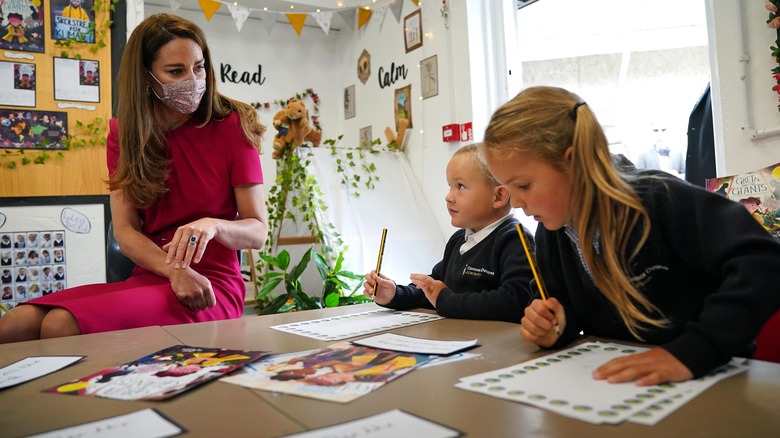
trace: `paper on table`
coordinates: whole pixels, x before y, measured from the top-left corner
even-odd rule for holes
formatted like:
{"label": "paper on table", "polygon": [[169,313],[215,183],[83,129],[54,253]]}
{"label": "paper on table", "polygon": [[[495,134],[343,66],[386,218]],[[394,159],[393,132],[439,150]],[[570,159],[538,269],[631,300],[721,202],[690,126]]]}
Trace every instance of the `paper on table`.
{"label": "paper on table", "polygon": [[46,375],[68,366],[82,359],[85,356],[36,356],[34,357],[28,357],[0,369],[0,389],[17,385]]}
{"label": "paper on table", "polygon": [[383,413],[336,425],[288,436],[288,438],[323,438],[344,437],[359,438],[363,437],[378,438],[394,438],[402,436],[423,436],[427,438],[445,438],[462,436],[462,432],[452,429],[405,412],[398,409],[394,409]]}
{"label": "paper on table", "polygon": [[181,434],[184,430],[161,415],[153,409],[149,408],[140,411],[80,425],[35,435],[28,438],[104,437],[119,438],[132,438],[139,437],[156,438],[169,437]]}
{"label": "paper on table", "polygon": [[325,318],[273,326],[271,328],[281,331],[325,341],[335,341],[422,323],[442,319],[440,315],[423,313],[399,311],[388,309],[377,310]]}
{"label": "paper on table", "polygon": [[[685,399],[686,394],[703,383],[697,381],[670,383],[640,388],[633,383],[612,384],[592,378],[592,372],[599,366],[616,357],[642,352],[649,349],[613,343],[596,343],[584,344],[506,368],[462,378],[456,387],[500,398],[535,405],[574,418],[593,423],[619,423],[638,413],[647,411],[652,412],[652,406],[665,400]],[[715,383],[714,379],[704,382],[708,387]],[[731,375],[741,371],[735,368],[726,374]]]}
{"label": "paper on table", "polygon": [[477,345],[477,339],[466,341],[446,341],[405,336],[391,333],[386,333],[353,341],[353,344],[375,348],[396,351],[438,355],[448,355],[473,347]]}

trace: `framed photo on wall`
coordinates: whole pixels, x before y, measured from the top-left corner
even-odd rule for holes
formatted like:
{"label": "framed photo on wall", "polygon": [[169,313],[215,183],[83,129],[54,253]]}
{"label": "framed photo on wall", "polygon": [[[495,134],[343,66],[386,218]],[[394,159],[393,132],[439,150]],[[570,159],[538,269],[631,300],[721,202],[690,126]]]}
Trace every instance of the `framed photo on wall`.
{"label": "framed photo on wall", "polygon": [[406,52],[406,54],[422,46],[423,42],[422,37],[422,29],[421,10],[417,8],[417,10],[406,16],[404,20],[404,37]]}
{"label": "framed photo on wall", "polygon": [[437,55],[434,55],[421,61],[420,66],[422,98],[425,99],[438,95],[438,74]]}
{"label": "framed photo on wall", "polygon": [[344,111],[345,119],[350,119],[356,117],[355,89],[355,85],[350,85],[344,89]]}
{"label": "framed photo on wall", "polygon": [[399,128],[399,119],[407,119],[409,122],[407,129],[412,128],[411,90],[411,85],[406,86],[395,90],[394,107],[394,115],[396,127],[396,133]]}

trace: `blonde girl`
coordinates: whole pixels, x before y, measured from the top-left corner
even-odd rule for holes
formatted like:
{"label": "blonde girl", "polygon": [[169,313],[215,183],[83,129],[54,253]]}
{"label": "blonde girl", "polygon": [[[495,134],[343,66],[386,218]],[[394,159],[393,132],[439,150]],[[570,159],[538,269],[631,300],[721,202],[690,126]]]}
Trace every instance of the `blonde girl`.
{"label": "blonde girl", "polygon": [[662,172],[637,170],[616,160],[609,152],[607,139],[593,112],[581,98],[565,89],[532,86],[495,111],[486,131],[482,154],[495,177],[510,190],[512,207],[521,208],[540,223],[536,234],[537,256],[550,299],[531,301],[520,324],[523,338],[544,347],[559,348],[573,341],[583,334],[657,345],[647,352],[613,360],[594,371],[594,378],[617,382],[634,381],[641,386],[700,377],[737,355],[749,355],[755,337],[765,321],[779,308],[780,298],[776,286],[780,281],[780,245],[738,204]]}

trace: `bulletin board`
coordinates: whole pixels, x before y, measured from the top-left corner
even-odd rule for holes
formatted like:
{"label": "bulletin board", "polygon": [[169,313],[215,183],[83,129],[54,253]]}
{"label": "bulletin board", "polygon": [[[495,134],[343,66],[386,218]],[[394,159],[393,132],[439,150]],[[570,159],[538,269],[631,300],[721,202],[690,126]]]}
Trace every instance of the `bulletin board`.
{"label": "bulletin board", "polygon": [[[68,10],[70,0],[2,0],[2,21],[0,25],[0,157],[0,197],[94,195],[106,194],[105,140],[112,111],[111,33],[108,27],[112,0],[81,0],[81,11]],[[8,166],[13,160],[15,168]]]}

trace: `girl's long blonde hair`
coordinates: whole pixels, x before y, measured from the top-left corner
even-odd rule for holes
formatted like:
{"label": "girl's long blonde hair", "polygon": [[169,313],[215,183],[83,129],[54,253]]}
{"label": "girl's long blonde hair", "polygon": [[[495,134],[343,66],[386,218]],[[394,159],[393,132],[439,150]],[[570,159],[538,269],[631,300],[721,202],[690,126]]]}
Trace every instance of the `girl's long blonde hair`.
{"label": "girl's long blonde hair", "polygon": [[[561,88],[549,87],[531,87],[523,91],[501,107],[493,114],[485,134],[484,149],[486,154],[503,158],[515,152],[528,153],[570,175],[569,199],[570,223],[579,238],[582,254],[596,285],[604,296],[615,306],[629,331],[639,340],[643,325],[665,326],[666,322],[658,310],[642,293],[632,281],[631,262],[648,239],[651,224],[648,213],[637,194],[613,164],[606,137],[594,114],[577,95]],[[594,243],[598,237],[600,253],[596,253]],[[568,158],[564,155],[570,146],[573,151]]]}
{"label": "girl's long blonde hair", "polygon": [[125,198],[138,208],[147,208],[168,190],[164,183],[168,177],[168,160],[165,135],[155,118],[153,94],[149,92],[147,73],[151,69],[161,47],[176,38],[186,38],[195,41],[200,47],[204,56],[207,87],[200,104],[193,116],[201,128],[213,119],[222,120],[234,111],[239,115],[244,136],[260,153],[262,136],[266,127],[260,123],[256,111],[249,105],[226,97],[217,91],[215,73],[205,35],[194,23],[175,15],[162,13],[150,16],[134,29],[124,49],[117,79],[118,89],[118,109],[120,158],[116,171],[108,182],[110,187],[123,190]]}

